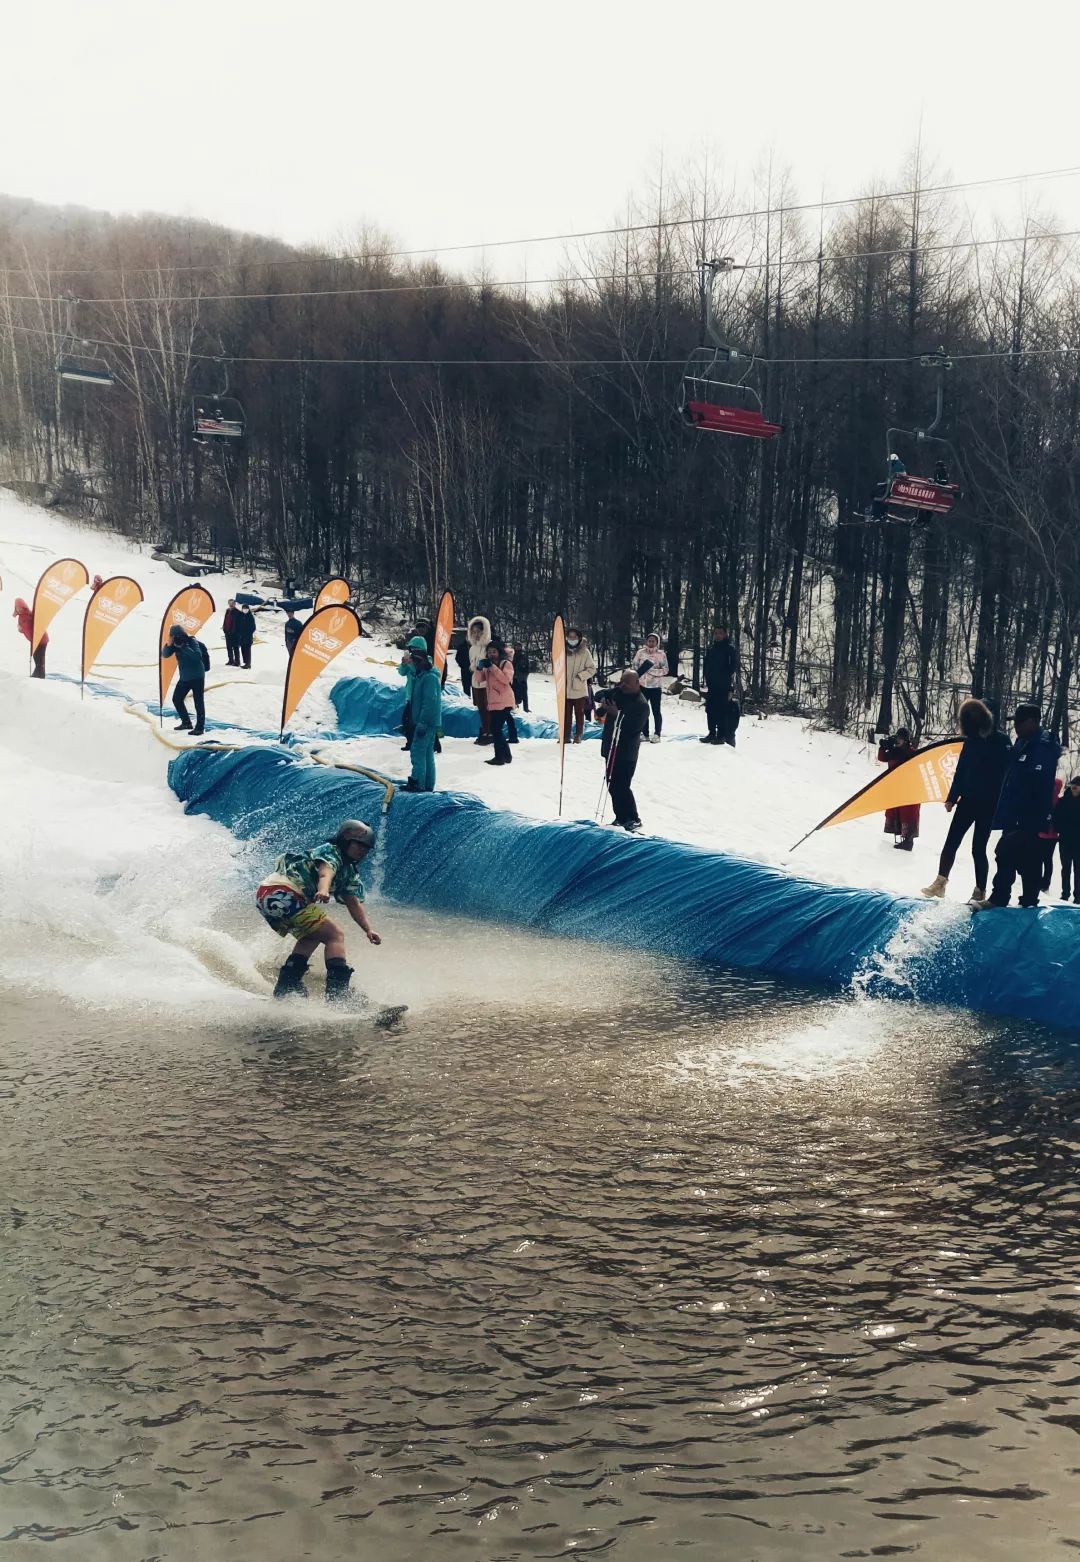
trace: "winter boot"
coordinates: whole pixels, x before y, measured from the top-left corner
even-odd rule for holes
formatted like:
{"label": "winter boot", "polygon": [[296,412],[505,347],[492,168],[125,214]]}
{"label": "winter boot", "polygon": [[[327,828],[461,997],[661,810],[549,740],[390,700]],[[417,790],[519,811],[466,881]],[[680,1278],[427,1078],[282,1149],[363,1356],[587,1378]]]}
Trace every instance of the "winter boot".
{"label": "winter boot", "polygon": [[894,849],[905,851],[913,851],[914,841],[912,837],[904,837],[894,842]]}
{"label": "winter boot", "polygon": [[306,998],[308,994],[302,980],[308,969],[308,960],[294,953],[288,957],[279,971],[273,994],[275,999],[297,996]]}
{"label": "winter boot", "polygon": [[931,884],[924,888],[921,893],[927,898],[944,898],[948,882],[948,876],[939,873],[934,879]]}
{"label": "winter boot", "polygon": [[192,732],[192,725],[190,721],[185,722],[181,722],[172,728],[176,732]]}
{"label": "winter boot", "polygon": [[974,907],[982,905],[986,902],[986,891],[978,886],[973,889],[968,904]]}
{"label": "winter boot", "polygon": [[415,778],[410,776],[410,777],[401,789],[406,792],[417,793],[422,792],[422,788]]}
{"label": "winter boot", "polygon": [[337,957],[326,959],[326,976],[325,997],[328,1004],[347,1006],[355,1006],[357,996],[350,991],[350,984],[353,970],[343,958]]}

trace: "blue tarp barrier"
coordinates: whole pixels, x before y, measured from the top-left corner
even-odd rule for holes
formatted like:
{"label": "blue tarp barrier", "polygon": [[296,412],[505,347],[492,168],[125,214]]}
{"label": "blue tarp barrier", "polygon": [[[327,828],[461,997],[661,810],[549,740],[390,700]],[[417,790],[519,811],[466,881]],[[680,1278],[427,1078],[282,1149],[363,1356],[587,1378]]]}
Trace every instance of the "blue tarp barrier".
{"label": "blue tarp barrier", "polygon": [[283,849],[324,839],[345,816],[365,819],[379,831],[378,859],[386,898],[431,908],[515,923],[567,936],[610,941],[653,951],[846,986],[856,980],[868,992],[1011,1014],[1070,1027],[1080,1022],[1080,911],[1070,908],[961,914],[954,908],[794,878],[772,867],[663,840],[635,838],[587,824],[531,821],[452,793],[398,794],[383,818],[383,788],[354,774],[300,762],[284,748],[215,753],[192,748],[170,763],[169,782],[189,811],[207,814],[246,840],[258,836],[269,860]]}
{"label": "blue tarp barrier", "polygon": [[[336,682],[329,693],[337,714],[340,733],[349,736],[387,735],[399,731],[405,699],[405,679],[393,684],[372,678],[347,678]],[[459,691],[449,687],[443,690],[443,731],[447,737],[476,739],[480,732],[479,710]],[[558,735],[557,723],[551,718],[514,714],[519,735],[524,737],[555,739]],[[586,737],[600,737],[600,727],[594,724],[586,727]]]}

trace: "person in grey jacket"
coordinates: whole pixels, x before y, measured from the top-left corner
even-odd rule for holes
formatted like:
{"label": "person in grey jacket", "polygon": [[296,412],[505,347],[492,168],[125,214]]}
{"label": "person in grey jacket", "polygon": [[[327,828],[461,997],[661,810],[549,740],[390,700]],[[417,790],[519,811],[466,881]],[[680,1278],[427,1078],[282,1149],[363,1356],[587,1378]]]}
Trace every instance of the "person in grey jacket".
{"label": "person in grey jacket", "polygon": [[[202,642],[189,635],[177,624],[169,630],[170,641],[161,651],[162,660],[176,657],[178,678],[173,695],[173,702],[179,721],[176,731],[188,731],[194,736],[201,736],[205,730],[205,674],[210,665],[209,653]],[[193,698],[196,720],[192,727],[186,703],[186,696],[190,693]]]}

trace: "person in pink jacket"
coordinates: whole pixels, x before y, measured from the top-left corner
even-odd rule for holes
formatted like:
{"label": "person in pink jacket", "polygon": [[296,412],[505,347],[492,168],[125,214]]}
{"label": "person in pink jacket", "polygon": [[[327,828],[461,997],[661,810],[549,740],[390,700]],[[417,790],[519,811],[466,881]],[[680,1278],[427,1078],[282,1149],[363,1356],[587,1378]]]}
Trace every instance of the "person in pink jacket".
{"label": "person in pink jacket", "polygon": [[642,735],[645,741],[659,743],[662,730],[662,718],[661,705],[664,681],[668,676],[668,663],[658,635],[654,632],[647,635],[644,645],[638,650],[633,659],[633,667],[639,674],[641,690],[647,701],[652,718],[653,734],[650,739],[648,720]]}
{"label": "person in pink jacket", "polygon": [[513,762],[506,729],[515,703],[513,688],[513,661],[496,641],[491,641],[487,647],[487,657],[484,666],[488,716],[495,749],[494,757],[486,764],[502,766]]}

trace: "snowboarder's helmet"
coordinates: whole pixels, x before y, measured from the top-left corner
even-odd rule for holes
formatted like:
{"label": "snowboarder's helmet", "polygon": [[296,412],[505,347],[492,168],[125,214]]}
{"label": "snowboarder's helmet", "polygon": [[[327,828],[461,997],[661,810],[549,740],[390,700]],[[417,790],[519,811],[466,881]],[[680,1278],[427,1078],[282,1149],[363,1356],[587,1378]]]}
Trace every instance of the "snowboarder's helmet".
{"label": "snowboarder's helmet", "polygon": [[334,843],[343,848],[350,840],[359,842],[369,849],[375,845],[375,835],[371,827],[362,821],[356,820],[346,820],[340,825]]}
{"label": "snowboarder's helmet", "polygon": [[419,651],[427,654],[428,648],[426,640],[421,635],[414,635],[407,643],[407,649],[411,651]]}

